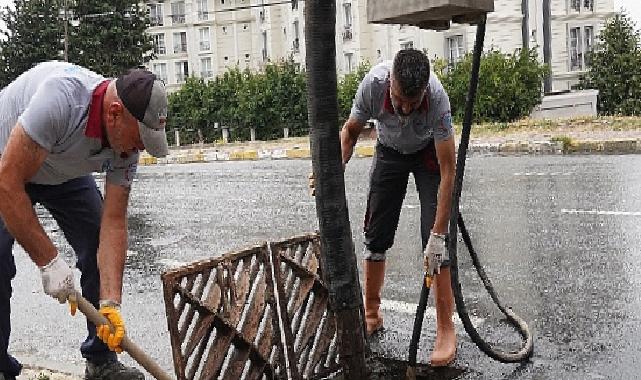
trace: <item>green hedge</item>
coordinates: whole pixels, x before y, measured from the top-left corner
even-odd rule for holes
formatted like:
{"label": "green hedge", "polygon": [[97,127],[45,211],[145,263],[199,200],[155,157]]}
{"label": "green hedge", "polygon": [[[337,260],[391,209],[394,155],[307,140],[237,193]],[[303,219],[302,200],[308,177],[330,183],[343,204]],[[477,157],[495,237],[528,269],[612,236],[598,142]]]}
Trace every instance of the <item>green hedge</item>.
{"label": "green hedge", "polygon": [[[529,115],[535,106],[541,103],[542,95],[542,81],[549,71],[547,66],[539,63],[536,51],[532,50],[521,50],[513,54],[506,54],[496,50],[491,50],[483,54],[479,75],[478,91],[474,111],[474,122],[481,122],[491,121],[496,122],[507,122],[516,120]],[[473,55],[469,54],[452,67],[442,60],[436,61],[434,68],[449,96],[454,119],[458,122],[462,121],[469,86]]]}

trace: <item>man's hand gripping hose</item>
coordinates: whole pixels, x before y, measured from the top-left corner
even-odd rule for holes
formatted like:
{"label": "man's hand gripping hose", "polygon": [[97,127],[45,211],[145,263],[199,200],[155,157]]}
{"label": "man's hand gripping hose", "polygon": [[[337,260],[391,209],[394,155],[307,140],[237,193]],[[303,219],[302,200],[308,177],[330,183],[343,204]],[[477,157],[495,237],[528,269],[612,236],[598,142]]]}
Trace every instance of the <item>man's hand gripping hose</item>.
{"label": "man's hand gripping hose", "polygon": [[408,359],[408,365],[406,373],[406,378],[410,380],[416,379],[416,361],[418,345],[422,328],[425,310],[427,306],[427,301],[433,277],[440,273],[441,267],[449,264],[449,255],[447,247],[447,235],[431,232],[424,253],[424,279],[421,288],[421,292],[414,322],[412,337],[410,343]]}

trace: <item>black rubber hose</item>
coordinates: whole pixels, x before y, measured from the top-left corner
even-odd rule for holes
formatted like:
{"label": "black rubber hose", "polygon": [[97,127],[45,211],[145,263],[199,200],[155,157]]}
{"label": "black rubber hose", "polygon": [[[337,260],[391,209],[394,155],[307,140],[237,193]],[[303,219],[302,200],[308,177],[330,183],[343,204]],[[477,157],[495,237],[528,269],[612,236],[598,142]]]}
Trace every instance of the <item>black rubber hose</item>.
{"label": "black rubber hose", "polygon": [[412,336],[410,343],[408,359],[409,365],[411,367],[415,367],[416,365],[417,350],[422,328],[423,321],[430,289],[426,284],[426,276],[423,276],[422,287],[418,305],[415,317]]}
{"label": "black rubber hose", "polygon": [[458,274],[457,251],[457,238],[449,239],[448,251],[451,264],[451,279],[457,311],[465,329],[473,342],[488,356],[503,363],[513,363],[527,361],[533,353],[533,339],[526,322],[510,309],[503,306],[495,292],[482,266],[474,249],[469,235],[466,229],[462,218],[459,213],[459,206],[465,167],[465,163],[469,142],[474,105],[478,83],[480,64],[484,41],[486,21],[484,17],[477,27],[469,91],[467,96],[461,138],[458,151],[454,192],[451,209],[449,229],[451,236],[456,237],[459,225],[460,227],[464,242],[469,251],[474,265],[488,292],[501,311],[520,334],[523,339],[523,344],[520,350],[513,352],[505,352],[494,348],[482,338],[473,325],[468,314],[463,296]]}

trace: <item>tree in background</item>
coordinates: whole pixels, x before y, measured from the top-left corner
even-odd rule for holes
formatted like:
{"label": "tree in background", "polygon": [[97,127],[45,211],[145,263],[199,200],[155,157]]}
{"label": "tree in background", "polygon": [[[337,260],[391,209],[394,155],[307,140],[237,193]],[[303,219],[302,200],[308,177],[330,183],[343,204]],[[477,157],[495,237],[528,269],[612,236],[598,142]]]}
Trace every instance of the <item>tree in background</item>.
{"label": "tree in background", "polygon": [[[549,70],[547,66],[539,63],[536,49],[518,51],[514,54],[504,54],[497,50],[492,50],[485,53],[481,61],[477,96],[474,111],[474,120],[479,121],[492,121],[509,122],[528,116],[536,105],[540,104],[542,97],[542,80]],[[435,62],[434,68],[449,96],[454,120],[462,121],[469,84],[469,76],[472,64],[472,55],[468,54],[451,68],[442,60]]]}
{"label": "tree in background", "polygon": [[[306,88],[305,74],[291,61],[285,61],[267,65],[263,72],[240,71],[236,68],[231,69],[213,80],[205,82],[201,79],[189,78],[180,90],[169,96],[169,109],[168,130],[179,130],[181,137],[181,142],[186,144],[198,142],[197,130],[201,131],[204,142],[209,143],[220,140],[222,127],[231,129],[231,140],[249,140],[252,127],[258,140],[269,140],[283,137],[283,128],[289,128],[291,136],[307,135]],[[174,134],[170,132],[168,136],[173,144]],[[217,122],[219,129],[213,128]]]}
{"label": "tree in background", "polygon": [[133,0],[77,0],[70,3],[70,12],[78,22],[69,37],[69,61],[91,69],[106,76],[115,77],[129,69],[142,65],[152,59],[152,38],[145,32],[149,25],[145,5],[141,2]]}
{"label": "tree in background", "polygon": [[360,63],[355,71],[347,74],[340,80],[338,87],[339,118],[339,123],[342,125],[349,117],[354,97],[360,83],[371,68],[371,64],[368,62]]}
{"label": "tree in background", "polygon": [[[81,65],[106,76],[114,77],[130,69],[141,65],[151,58],[152,44],[151,37],[145,33],[148,26],[145,6],[136,0],[14,0],[13,6],[5,7],[0,15],[0,19],[6,24],[6,29],[0,32],[4,37],[0,42],[0,86],[4,87],[22,73],[42,61],[64,59],[65,23],[68,22],[68,57],[70,62]],[[68,20],[64,19],[66,5]]]}
{"label": "tree in background", "polygon": [[60,5],[62,0],[16,0],[13,6],[3,8],[0,18],[5,24],[6,28],[0,32],[2,36],[0,43],[0,88],[7,85],[21,74],[40,62],[50,60],[63,59],[64,43],[64,21],[60,16]]}
{"label": "tree in background", "polygon": [[[308,134],[307,92],[307,84],[306,75],[291,58],[275,65],[272,77],[276,90],[274,96],[278,104],[275,109],[279,118],[277,128],[279,134],[285,126],[289,128],[290,136],[303,136]],[[272,134],[272,138],[281,137],[277,134]]]}
{"label": "tree in background", "polygon": [[607,115],[639,115],[641,111],[641,50],[640,46],[641,36],[639,31],[635,29],[634,23],[624,14],[618,14],[608,21],[604,29],[599,35],[595,50],[588,57],[590,64],[587,72],[581,80],[581,88],[591,88],[599,90],[598,105],[599,113]]}
{"label": "tree in background", "polygon": [[[172,131],[179,130],[182,141],[197,142],[201,139],[198,134],[198,130],[203,131],[207,129],[210,115],[207,114],[208,86],[201,78],[188,77],[185,83],[180,91],[168,94],[168,99],[169,103],[168,112],[170,116],[167,121],[167,130]],[[168,136],[170,143],[175,144],[175,133],[169,133]]]}

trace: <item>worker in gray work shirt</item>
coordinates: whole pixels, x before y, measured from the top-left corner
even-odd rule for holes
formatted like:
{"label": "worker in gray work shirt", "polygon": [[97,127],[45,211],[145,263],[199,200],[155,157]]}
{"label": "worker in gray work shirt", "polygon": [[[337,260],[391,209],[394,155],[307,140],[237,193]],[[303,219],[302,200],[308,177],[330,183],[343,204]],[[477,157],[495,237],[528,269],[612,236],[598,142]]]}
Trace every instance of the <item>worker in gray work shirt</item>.
{"label": "worker in gray work shirt", "polygon": [[[0,236],[0,380],[16,379],[22,369],[20,363],[9,354],[11,281],[17,275],[12,249],[15,238],[40,269],[44,292],[64,304],[76,290],[73,272],[40,224],[33,206],[37,203],[47,209],[56,221],[76,254],[76,266],[81,272],[80,284],[82,293],[115,327],[114,333],[105,325],[96,327],[87,321],[88,336],[81,346],[81,352],[86,361],[85,379],[108,380],[145,379],[139,370],[122,365],[117,358],[125,328],[120,312],[123,273],[127,247],[127,207],[131,185],[137,169],[138,152],[144,149],[154,156],[161,157],[168,153],[165,129],[167,110],[167,98],[164,86],[151,72],[135,69],[116,79],[109,79],[76,65],[62,62],[44,62],[24,73],[0,92]],[[93,172],[106,172],[104,199],[92,176]],[[74,315],[76,305],[70,305]]]}
{"label": "worker in gray work shirt", "polygon": [[364,297],[366,326],[368,335],[383,327],[383,319],[379,309],[388,249],[392,247],[408,182],[409,174],[413,174],[421,204],[421,228],[422,244],[426,257],[439,257],[433,288],[437,314],[437,335],[430,362],[433,366],[445,366],[454,360],[456,352],[456,338],[452,317],[454,305],[446,247],[452,190],[455,174],[455,148],[449,99],[447,94],[437,77],[430,70],[429,60],[423,52],[412,49],[398,51],[393,62],[384,62],[372,68],[361,82],[356,94],[350,116],[340,134],[343,165],[348,164],[358,137],[369,119],[373,119],[376,125],[377,143],[370,174],[369,190],[364,225],[365,238],[364,271]]}

